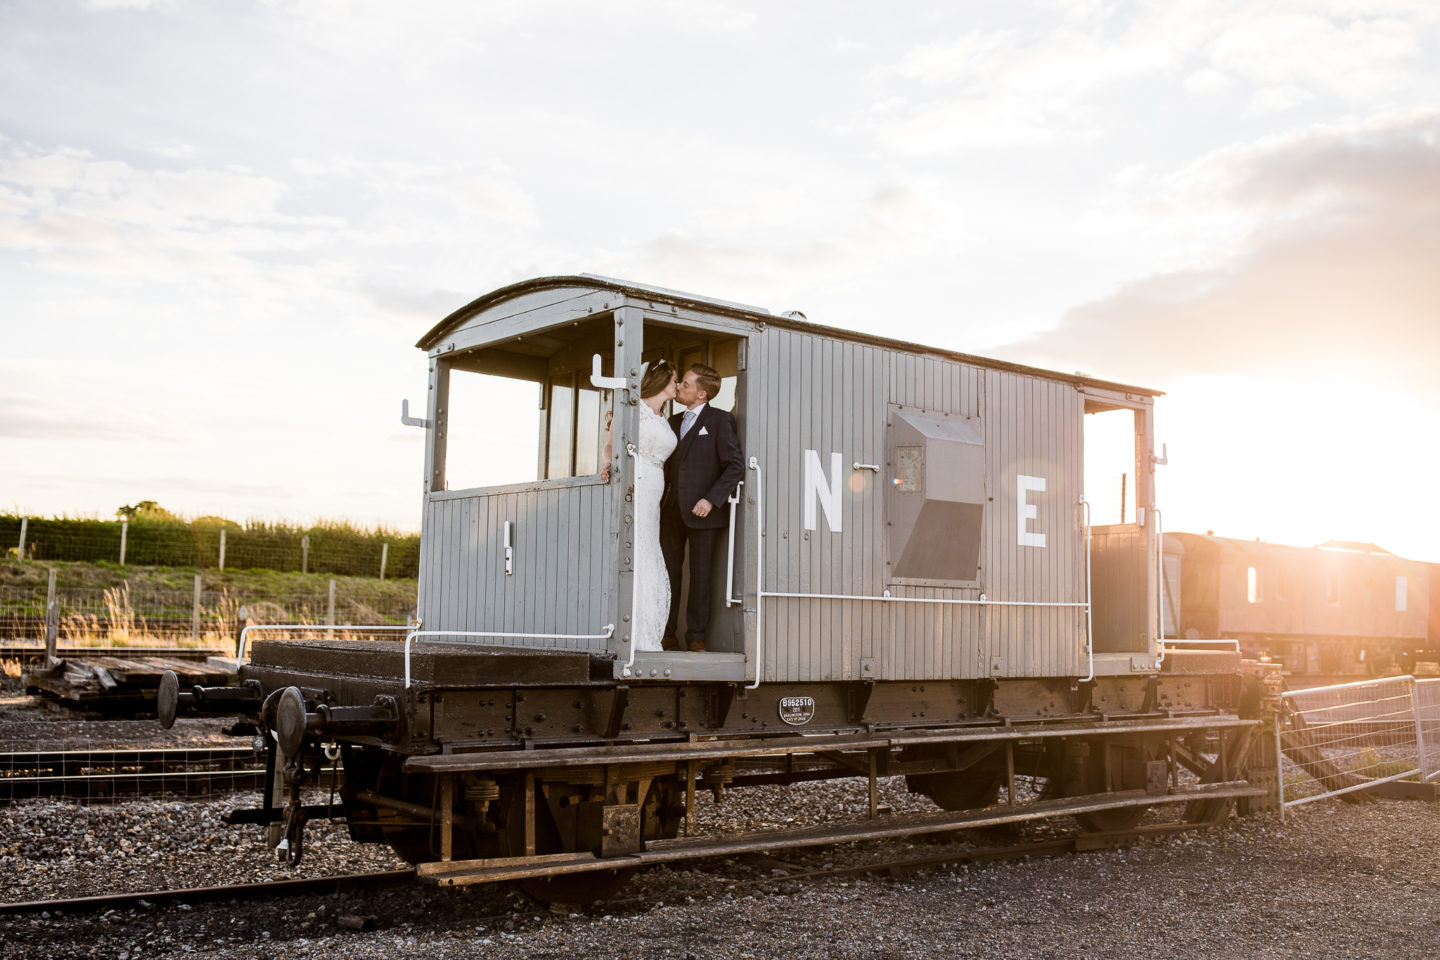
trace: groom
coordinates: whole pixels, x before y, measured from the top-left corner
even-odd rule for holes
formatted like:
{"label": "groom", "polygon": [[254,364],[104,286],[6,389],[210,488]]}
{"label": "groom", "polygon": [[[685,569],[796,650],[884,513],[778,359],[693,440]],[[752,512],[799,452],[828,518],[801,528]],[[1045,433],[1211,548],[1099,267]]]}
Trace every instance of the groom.
{"label": "groom", "polygon": [[728,522],[726,502],[743,475],[744,465],[733,415],[708,404],[722,387],[718,372],[705,364],[693,364],[676,385],[676,400],[688,409],[669,418],[679,440],[675,451],[666,461],[666,486],[661,506],[661,545],[671,585],[671,607],[662,645],[669,650],[680,649],[676,636],[679,614],[682,573],[687,543],[689,547],[689,592],[686,607],[686,647],[693,652],[704,652],[711,605],[711,573],[715,544]]}

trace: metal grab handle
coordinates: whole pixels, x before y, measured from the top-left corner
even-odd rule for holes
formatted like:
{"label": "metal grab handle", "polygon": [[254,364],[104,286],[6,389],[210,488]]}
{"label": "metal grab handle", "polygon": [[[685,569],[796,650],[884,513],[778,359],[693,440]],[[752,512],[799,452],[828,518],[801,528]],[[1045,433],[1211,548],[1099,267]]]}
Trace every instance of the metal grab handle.
{"label": "metal grab handle", "polygon": [[509,576],[513,575],[513,522],[506,520],[504,526],[505,575]]}
{"label": "metal grab handle", "polygon": [[598,389],[622,389],[626,387],[628,381],[623,377],[606,377],[602,375],[602,359],[600,353],[595,353],[592,359],[592,371],[590,377],[590,384]]}
{"label": "metal grab handle", "polygon": [[735,540],[736,514],[741,495],[741,489],[745,485],[743,480],[738,482],[737,486],[728,499],[730,509],[728,543],[726,601],[727,608],[743,603],[743,599],[733,596],[735,557]]}
{"label": "metal grab handle", "polygon": [[867,464],[856,461],[852,463],[851,470],[869,470],[879,474],[881,467],[877,464]]}
{"label": "metal grab handle", "polygon": [[408,407],[408,399],[402,399],[402,410],[401,421],[403,425],[420,427],[428,429],[431,425],[431,421],[424,418],[410,417]]}

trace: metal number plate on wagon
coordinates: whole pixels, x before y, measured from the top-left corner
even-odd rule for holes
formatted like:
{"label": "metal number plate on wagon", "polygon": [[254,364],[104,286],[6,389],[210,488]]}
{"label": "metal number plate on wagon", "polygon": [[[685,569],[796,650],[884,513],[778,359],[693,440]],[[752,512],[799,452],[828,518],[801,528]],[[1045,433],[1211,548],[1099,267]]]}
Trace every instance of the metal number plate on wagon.
{"label": "metal number plate on wagon", "polygon": [[778,705],[778,712],[781,719],[788,725],[797,726],[806,724],[813,718],[815,711],[815,702],[813,697],[807,696],[790,696],[780,698]]}

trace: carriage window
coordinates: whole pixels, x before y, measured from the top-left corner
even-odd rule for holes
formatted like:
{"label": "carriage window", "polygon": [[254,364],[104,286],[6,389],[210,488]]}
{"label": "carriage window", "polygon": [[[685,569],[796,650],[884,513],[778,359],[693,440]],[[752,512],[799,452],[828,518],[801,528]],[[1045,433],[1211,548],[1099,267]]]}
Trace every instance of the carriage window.
{"label": "carriage window", "polygon": [[1398,612],[1404,612],[1407,608],[1407,578],[1403,575],[1397,575],[1395,579],[1395,610]]}
{"label": "carriage window", "polygon": [[1247,568],[1247,599],[1250,604],[1259,603],[1263,598],[1262,590],[1263,586],[1261,572],[1258,568],[1251,566]]}

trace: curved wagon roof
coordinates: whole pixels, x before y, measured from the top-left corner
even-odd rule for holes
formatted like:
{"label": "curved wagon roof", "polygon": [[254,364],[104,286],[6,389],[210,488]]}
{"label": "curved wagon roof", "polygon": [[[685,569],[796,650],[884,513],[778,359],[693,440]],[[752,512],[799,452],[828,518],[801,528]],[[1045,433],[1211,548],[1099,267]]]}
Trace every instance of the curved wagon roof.
{"label": "curved wagon roof", "polygon": [[783,314],[777,315],[764,308],[711,298],[660,287],[588,274],[543,277],[517,282],[485,294],[451,313],[427,332],[415,345],[427,351],[440,342],[447,333],[481,311],[521,296],[551,288],[589,288],[597,291],[608,290],[650,302],[697,309],[759,324],[773,325],[909,353],[929,354],[989,368],[1034,375],[1099,388],[1155,397],[1164,395],[1160,390],[1042,368],[820,324]]}

